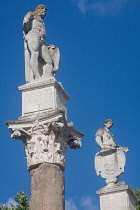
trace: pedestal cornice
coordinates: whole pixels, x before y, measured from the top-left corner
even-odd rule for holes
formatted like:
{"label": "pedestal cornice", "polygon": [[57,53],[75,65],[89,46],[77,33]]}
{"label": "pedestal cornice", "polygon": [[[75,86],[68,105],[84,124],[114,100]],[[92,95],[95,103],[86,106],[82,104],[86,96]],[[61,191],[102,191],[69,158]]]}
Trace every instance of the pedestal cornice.
{"label": "pedestal cornice", "polygon": [[66,103],[68,99],[69,101],[69,97],[68,95],[61,84],[53,77],[46,79],[35,80],[34,82],[30,83],[28,83],[19,87],[19,89],[22,93],[22,117],[34,117],[38,115],[43,115],[48,113],[58,111],[56,110],[61,110],[65,112],[65,116],[67,119],[67,110]]}
{"label": "pedestal cornice", "polygon": [[32,91],[30,90],[41,89],[47,87],[53,86],[59,89],[60,93],[61,91],[64,96],[66,100],[69,100],[70,98],[66,91],[64,89],[61,83],[57,81],[54,77],[50,77],[49,79],[44,79],[36,80],[30,83],[27,83],[23,85],[18,87],[18,88],[21,92]]}

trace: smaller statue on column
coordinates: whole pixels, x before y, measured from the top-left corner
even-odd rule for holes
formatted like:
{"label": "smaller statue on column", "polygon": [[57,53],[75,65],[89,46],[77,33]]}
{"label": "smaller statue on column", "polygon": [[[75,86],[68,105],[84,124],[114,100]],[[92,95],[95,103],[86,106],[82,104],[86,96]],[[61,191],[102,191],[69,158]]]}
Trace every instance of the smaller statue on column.
{"label": "smaller statue on column", "polygon": [[46,38],[46,34],[45,25],[43,21],[46,15],[47,7],[44,5],[41,5],[37,6],[34,12],[28,12],[25,16],[23,22],[24,45],[25,55],[25,71],[26,83],[31,82],[38,79],[45,78],[52,76],[54,76],[59,67],[60,53],[58,48],[53,45],[46,45],[45,42]]}
{"label": "smaller statue on column", "polygon": [[110,119],[109,119],[104,122],[104,128],[101,128],[97,130],[95,137],[95,139],[97,143],[100,147],[100,152],[96,153],[95,158],[95,168],[97,175],[101,175],[101,177],[106,179],[106,182],[108,185],[109,186],[118,182],[118,179],[121,173],[122,175],[124,172],[125,163],[126,163],[125,153],[129,151],[127,147],[122,147],[118,145],[115,141],[114,137],[110,132],[110,130],[113,125],[113,121]]}

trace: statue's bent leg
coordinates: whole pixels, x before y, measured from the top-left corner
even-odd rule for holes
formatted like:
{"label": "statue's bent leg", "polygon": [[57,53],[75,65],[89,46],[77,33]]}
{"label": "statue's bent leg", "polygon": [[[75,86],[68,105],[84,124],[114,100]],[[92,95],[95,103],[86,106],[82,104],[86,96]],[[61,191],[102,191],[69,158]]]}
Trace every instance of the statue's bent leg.
{"label": "statue's bent leg", "polygon": [[40,43],[38,39],[33,39],[35,40],[28,41],[28,46],[31,54],[30,61],[30,66],[32,70],[34,77],[34,79],[39,79],[40,77],[39,71],[39,67],[37,66],[39,66],[38,62],[40,61],[38,61],[39,55]]}

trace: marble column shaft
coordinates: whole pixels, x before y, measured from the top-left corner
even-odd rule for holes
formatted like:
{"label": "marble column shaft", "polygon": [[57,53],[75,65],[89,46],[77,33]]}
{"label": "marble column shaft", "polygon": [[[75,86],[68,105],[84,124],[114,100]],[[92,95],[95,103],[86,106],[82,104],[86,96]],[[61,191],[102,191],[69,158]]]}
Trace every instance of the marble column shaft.
{"label": "marble column shaft", "polygon": [[64,192],[64,178],[63,173],[60,167],[54,164],[44,163],[35,168],[30,171],[31,177],[31,197],[30,210],[63,210],[65,209]]}

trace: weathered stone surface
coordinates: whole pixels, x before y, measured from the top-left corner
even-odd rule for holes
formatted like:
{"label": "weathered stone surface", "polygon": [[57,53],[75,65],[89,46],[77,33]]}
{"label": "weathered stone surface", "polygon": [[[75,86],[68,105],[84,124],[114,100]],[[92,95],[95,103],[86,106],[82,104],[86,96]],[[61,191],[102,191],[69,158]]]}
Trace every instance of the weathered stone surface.
{"label": "weathered stone surface", "polygon": [[68,145],[73,149],[80,148],[82,144],[81,143],[81,139],[83,135],[83,134],[75,130],[72,123],[67,123],[65,116],[65,112],[60,111],[56,111],[46,116],[31,118],[27,118],[25,121],[25,116],[22,120],[22,116],[18,121],[13,121],[7,122],[7,124],[12,133],[11,137],[16,140],[17,139],[18,139],[22,140],[25,145],[24,149],[25,149],[28,168],[29,171],[36,166],[42,163],[52,163],[58,165],[64,170],[65,168],[66,157],[66,153],[68,146]]}
{"label": "weathered stone surface", "polygon": [[30,210],[65,210],[64,199],[64,182],[63,171],[65,170],[66,160],[66,153],[68,146],[72,149],[79,149],[82,145],[81,140],[84,134],[74,129],[72,122],[68,123],[67,120],[67,110],[66,103],[69,98],[61,83],[57,81],[54,77],[59,67],[60,53],[59,49],[53,45],[46,45],[45,41],[46,39],[46,32],[43,20],[45,18],[47,9],[45,5],[38,5],[34,12],[28,12],[25,16],[23,22],[23,27],[25,58],[25,70],[26,84],[18,87],[22,94],[22,116],[16,121],[7,121],[6,124],[12,133],[11,137],[15,140],[23,140],[28,169],[31,175],[31,201]]}
{"label": "weathered stone surface", "polygon": [[127,147],[122,147],[115,142],[114,136],[110,133],[110,129],[113,125],[113,121],[110,119],[109,119],[104,122],[104,128],[98,129],[95,136],[95,139],[97,143],[100,147],[101,148],[100,152],[96,153],[95,158],[95,167],[97,175],[101,175],[101,177],[106,179],[106,183],[109,185],[111,185],[118,182],[118,177],[122,174],[124,173],[124,169],[126,161],[125,155],[126,154],[124,153],[129,151]]}
{"label": "weathered stone surface", "polygon": [[46,45],[45,42],[46,38],[46,34],[45,25],[43,21],[46,15],[47,7],[44,5],[41,5],[37,6],[34,12],[28,12],[25,16],[23,22],[23,28],[22,26],[24,38],[25,59],[25,72],[26,82],[30,82],[51,76],[54,76],[59,67],[60,53],[58,48],[53,45]]}
{"label": "weathered stone surface", "polygon": [[25,116],[39,114],[43,112],[50,112],[55,110],[61,110],[65,111],[66,115],[67,115],[66,103],[69,98],[68,94],[65,91],[63,87],[55,78],[51,77],[47,79],[45,79],[39,80],[32,83],[30,83],[20,86],[19,89],[22,93],[22,116]]}
{"label": "weathered stone surface", "polygon": [[53,164],[43,163],[45,164],[41,164],[38,168],[33,169],[30,171],[31,177],[31,199],[30,210],[63,210],[65,209],[64,200],[64,178],[63,173],[59,166],[57,166]]}
{"label": "weathered stone surface", "polygon": [[103,188],[102,188],[96,192],[100,197],[100,210],[135,210],[136,208],[135,201],[136,203],[136,196],[133,191],[132,191],[130,187],[128,187],[124,182],[120,182],[116,184],[114,184],[111,186],[107,186]]}

